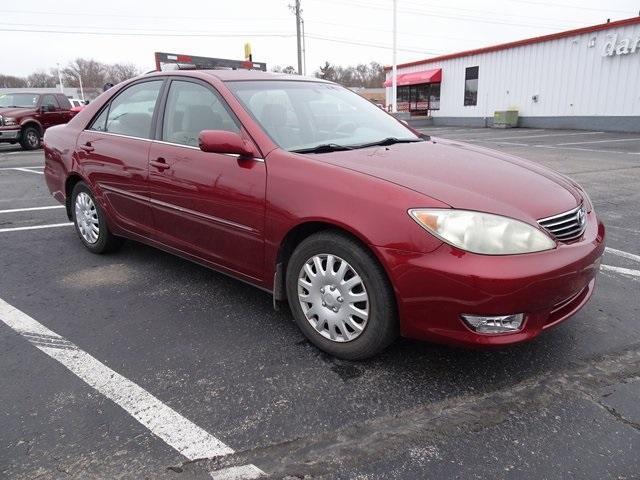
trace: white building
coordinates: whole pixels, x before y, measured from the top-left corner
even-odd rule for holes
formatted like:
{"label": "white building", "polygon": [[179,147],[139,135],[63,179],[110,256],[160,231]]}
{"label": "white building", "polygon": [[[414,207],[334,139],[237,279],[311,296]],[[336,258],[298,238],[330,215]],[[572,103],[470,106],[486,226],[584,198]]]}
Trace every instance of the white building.
{"label": "white building", "polygon": [[[410,111],[412,116],[431,114],[434,125],[491,126],[495,111],[514,110],[519,112],[519,126],[542,128],[566,128],[640,132],[640,16],[629,19],[463,52],[398,65],[398,111]],[[386,67],[386,92],[387,104],[392,103],[390,67]]]}

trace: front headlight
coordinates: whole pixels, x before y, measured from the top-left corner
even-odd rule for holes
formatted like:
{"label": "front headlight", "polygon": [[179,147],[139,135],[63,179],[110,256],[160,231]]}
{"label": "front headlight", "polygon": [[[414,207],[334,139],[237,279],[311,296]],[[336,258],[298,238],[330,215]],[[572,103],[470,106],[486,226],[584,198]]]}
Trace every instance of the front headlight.
{"label": "front headlight", "polygon": [[475,253],[493,255],[520,254],[547,250],[555,248],[556,244],[549,236],[542,231],[526,223],[514,219],[486,213],[452,209],[411,209],[408,213],[421,226],[447,243],[464,250]]}
{"label": "front headlight", "polygon": [[17,122],[15,118],[8,117],[4,117],[4,126],[12,126],[17,125]]}

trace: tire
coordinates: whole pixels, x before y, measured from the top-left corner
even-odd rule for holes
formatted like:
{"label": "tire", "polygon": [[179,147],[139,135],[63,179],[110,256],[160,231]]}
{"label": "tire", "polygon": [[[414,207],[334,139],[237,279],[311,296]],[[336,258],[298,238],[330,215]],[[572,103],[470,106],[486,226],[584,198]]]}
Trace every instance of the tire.
{"label": "tire", "polygon": [[32,126],[28,126],[22,130],[20,137],[20,144],[24,150],[34,150],[40,148],[41,144],[40,133],[36,127]]}
{"label": "tire", "polygon": [[107,253],[115,250],[121,246],[124,240],[112,234],[108,227],[105,216],[95,197],[87,185],[83,182],[78,182],[73,188],[71,200],[71,205],[72,219],[77,233],[84,246],[90,251],[97,254]]}
{"label": "tire", "polygon": [[395,296],[385,272],[374,255],[358,242],[347,235],[336,231],[325,231],[313,235],[302,241],[294,251],[287,265],[286,280],[287,295],[291,311],[297,324],[307,338],[317,347],[330,355],[347,360],[362,360],[376,355],[394,341],[399,331]]}

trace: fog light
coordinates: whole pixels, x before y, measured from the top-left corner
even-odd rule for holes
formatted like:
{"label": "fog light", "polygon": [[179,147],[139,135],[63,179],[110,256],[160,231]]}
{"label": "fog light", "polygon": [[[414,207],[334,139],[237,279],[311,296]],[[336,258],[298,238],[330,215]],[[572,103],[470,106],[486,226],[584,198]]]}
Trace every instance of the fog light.
{"label": "fog light", "polygon": [[519,331],[522,327],[524,316],[522,313],[502,316],[489,316],[467,315],[462,315],[463,319],[468,326],[478,333],[487,334],[509,333]]}

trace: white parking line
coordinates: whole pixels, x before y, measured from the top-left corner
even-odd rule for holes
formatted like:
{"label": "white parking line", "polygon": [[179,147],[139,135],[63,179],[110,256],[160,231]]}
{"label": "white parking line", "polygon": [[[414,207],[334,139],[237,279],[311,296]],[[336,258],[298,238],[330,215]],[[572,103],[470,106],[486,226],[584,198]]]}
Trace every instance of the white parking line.
{"label": "white parking line", "polygon": [[619,267],[608,265],[602,265],[599,267],[603,270],[608,271],[612,271],[620,274],[627,275],[640,278],[640,270],[636,270],[627,268]]}
{"label": "white parking line", "polygon": [[61,209],[66,207],[63,205],[54,205],[52,206],[30,207],[23,208],[11,209],[0,210],[0,214],[7,213],[25,212],[30,211],[48,210],[53,209]]}
{"label": "white parking line", "polygon": [[640,141],[640,138],[626,138],[622,139],[615,139],[601,140],[593,141],[581,142],[577,142],[565,143],[557,144],[557,146],[578,145],[586,144],[605,143],[619,142],[632,141]]}
{"label": "white parking line", "polygon": [[[64,366],[90,386],[117,404],[152,433],[190,460],[233,454],[234,450],[165,404],[135,383],[120,375],[68,340],[41,324],[31,317],[4,301],[0,298],[0,320],[21,335],[37,348]],[[213,473],[213,478],[240,479],[254,479],[266,474],[254,465],[246,465],[232,469],[222,469],[220,473],[226,470],[233,476],[220,477]]]}
{"label": "white parking line", "polygon": [[24,172],[37,174],[44,175],[44,172],[38,171],[32,169],[26,168],[13,168],[13,170],[18,171]]}
{"label": "white parking line", "polygon": [[21,169],[42,169],[46,168],[43,166],[20,166],[18,167],[4,167],[0,168],[0,171],[12,170]]}
{"label": "white parking line", "polygon": [[31,230],[62,227],[69,226],[73,225],[73,223],[56,223],[58,224],[39,225],[35,226],[17,227],[6,228],[0,229],[0,233],[20,231]]}
{"label": "white parking line", "polygon": [[504,140],[515,139],[524,139],[535,138],[552,137],[565,136],[586,135],[601,134],[605,132],[579,132],[577,133],[548,134],[532,135],[525,135],[505,137],[500,137],[484,139],[482,141]]}
{"label": "white parking line", "polygon": [[638,255],[623,251],[615,249],[610,247],[606,247],[606,252],[610,253],[638,262],[640,262],[640,255]]}

